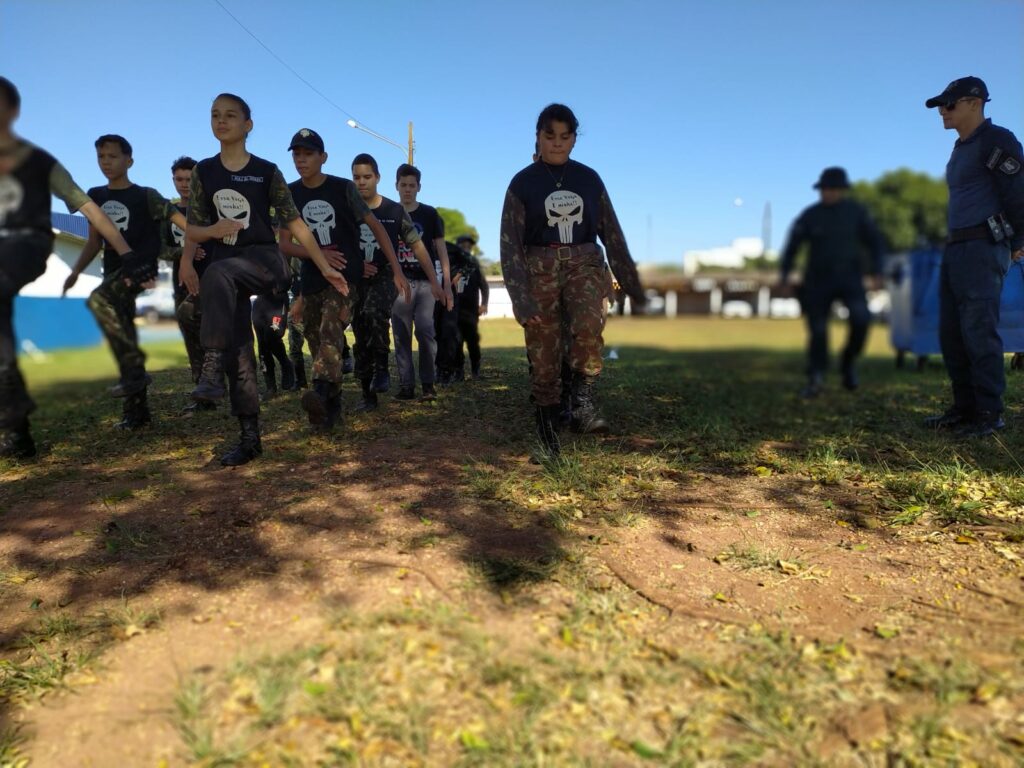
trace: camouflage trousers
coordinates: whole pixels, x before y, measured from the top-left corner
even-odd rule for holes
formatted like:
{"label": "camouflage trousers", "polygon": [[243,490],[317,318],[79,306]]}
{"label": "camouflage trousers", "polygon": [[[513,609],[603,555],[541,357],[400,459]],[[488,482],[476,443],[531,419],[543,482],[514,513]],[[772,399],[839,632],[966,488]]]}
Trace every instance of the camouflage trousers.
{"label": "camouflage trousers", "polygon": [[355,376],[360,381],[368,381],[377,370],[387,371],[390,351],[390,332],[392,307],[397,296],[397,290],[388,273],[380,276],[361,285],[358,298],[353,307],[353,330],[355,335],[354,356]]}
{"label": "camouflage trousers", "polygon": [[21,288],[43,274],[51,250],[52,238],[45,235],[30,234],[23,236],[0,237],[0,429],[12,429],[20,426],[29,414],[35,410],[36,405],[27,392],[24,381],[17,364],[17,350],[13,325],[14,301]]}
{"label": "camouflage trousers", "polygon": [[198,297],[178,294],[177,291],[175,295],[176,305],[176,317],[185,345],[192,379],[194,383],[198,382],[201,371],[204,355],[200,340],[201,318],[201,310]]}
{"label": "camouflage trousers", "polygon": [[[530,294],[537,306],[540,319],[538,324],[524,326],[527,351],[532,364],[531,377],[532,393],[537,406],[558,405],[562,392],[562,370],[563,356],[568,355],[570,370],[589,376],[597,376],[602,370],[603,334],[606,318],[606,298],[608,290],[608,278],[601,252],[594,246],[575,246],[558,249],[541,247],[530,249],[527,255],[529,266]],[[564,338],[563,320],[567,327],[569,339]]]}
{"label": "camouflage trousers", "polygon": [[109,275],[105,275],[103,281],[90,295],[87,303],[109,345],[120,370],[121,380],[127,381],[145,376],[145,355],[139,346],[137,330],[134,322],[136,311],[136,298],[142,289],[138,286],[125,284],[119,268]]}
{"label": "camouflage trousers", "polygon": [[345,331],[352,319],[352,310],[359,297],[361,286],[350,282],[348,295],[344,296],[331,286],[313,295],[304,295],[303,325],[313,361],[311,379],[340,384],[342,380],[345,339]]}

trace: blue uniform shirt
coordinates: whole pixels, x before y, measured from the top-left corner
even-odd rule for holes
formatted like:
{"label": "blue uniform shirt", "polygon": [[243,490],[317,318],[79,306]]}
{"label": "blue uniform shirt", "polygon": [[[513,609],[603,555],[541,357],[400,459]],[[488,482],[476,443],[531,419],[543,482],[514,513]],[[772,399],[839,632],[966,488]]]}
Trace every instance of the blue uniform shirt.
{"label": "blue uniform shirt", "polygon": [[991,119],[987,119],[966,139],[956,141],[946,169],[946,176],[949,189],[948,228],[959,229],[982,225],[990,217],[1003,212],[1016,231],[1010,245],[1015,249],[1024,246],[1024,175],[1021,171],[1021,163],[1024,151],[1013,133],[992,123]]}

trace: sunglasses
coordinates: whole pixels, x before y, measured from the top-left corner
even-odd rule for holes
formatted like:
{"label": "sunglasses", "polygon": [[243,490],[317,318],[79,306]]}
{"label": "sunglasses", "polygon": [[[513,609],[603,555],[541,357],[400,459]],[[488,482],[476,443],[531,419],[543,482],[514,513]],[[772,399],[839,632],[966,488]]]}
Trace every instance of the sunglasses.
{"label": "sunglasses", "polygon": [[939,107],[947,112],[951,112],[955,110],[957,104],[964,101],[969,101],[973,99],[970,97],[965,97],[959,99],[955,101],[949,102],[945,104],[940,104]]}

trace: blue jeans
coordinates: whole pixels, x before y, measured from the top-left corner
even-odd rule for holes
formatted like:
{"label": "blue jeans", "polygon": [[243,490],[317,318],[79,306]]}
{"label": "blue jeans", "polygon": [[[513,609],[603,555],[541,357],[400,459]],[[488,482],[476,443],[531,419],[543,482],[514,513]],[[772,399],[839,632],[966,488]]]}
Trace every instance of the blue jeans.
{"label": "blue jeans", "polygon": [[433,296],[429,282],[425,280],[410,280],[411,301],[406,301],[400,294],[392,306],[392,326],[400,385],[404,389],[414,388],[415,374],[412,357],[412,337],[414,324],[416,338],[419,349],[419,372],[421,384],[432,385],[435,380],[435,360],[437,349],[434,325],[434,310],[436,301]]}
{"label": "blue jeans", "polygon": [[940,343],[946,368],[951,381],[955,406],[966,411],[985,411],[999,413],[1003,410],[1002,395],[1005,389],[1004,357],[1002,340],[997,331],[1003,282],[1010,264],[1010,253],[1007,244],[992,244],[982,239],[946,245],[941,265],[940,280]]}

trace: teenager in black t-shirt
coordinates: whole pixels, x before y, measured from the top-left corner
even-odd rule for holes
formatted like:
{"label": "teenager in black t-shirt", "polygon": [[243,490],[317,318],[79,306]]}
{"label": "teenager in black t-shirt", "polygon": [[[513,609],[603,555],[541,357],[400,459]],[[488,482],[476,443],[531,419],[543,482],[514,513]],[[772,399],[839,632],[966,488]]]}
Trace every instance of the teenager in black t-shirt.
{"label": "teenager in black t-shirt", "polygon": [[[214,100],[211,110],[211,127],[220,144],[220,153],[199,163],[193,173],[186,240],[181,263],[181,280],[191,294],[200,296],[202,315],[201,336],[205,363],[193,399],[216,402],[224,396],[223,374],[227,371],[233,412],[239,419],[241,434],[239,444],[221,458],[221,464],[232,466],[248,463],[262,452],[259,430],[259,405],[249,297],[287,289],[291,277],[275,238],[275,220],[280,221],[308,252],[333,290],[346,294],[349,288],[342,274],[329,265],[312,234],[300,216],[278,167],[247,152],[245,139],[253,127],[250,108],[244,100],[232,94],[221,94]],[[212,248],[212,262],[204,271],[201,282],[192,263],[196,243],[205,243],[208,251]]]}
{"label": "teenager in black t-shirt", "polygon": [[570,363],[572,370],[572,423],[575,430],[587,433],[608,432],[608,426],[594,404],[594,389],[602,364],[605,299],[609,291],[609,276],[604,265],[604,256],[596,241],[599,236],[608,253],[613,271],[638,310],[643,308],[644,295],[623,234],[603,183],[595,171],[569,158],[576,141],[578,122],[570,108],[554,103],[543,110],[537,121],[537,139],[540,158],[514,176],[505,197],[501,228],[501,263],[516,319],[523,325],[530,359],[533,396],[537,407],[538,436],[552,454],[559,451],[557,431],[561,390],[560,373],[563,351],[563,312],[567,319],[571,335]]}
{"label": "teenager in black t-shirt", "polygon": [[[352,320],[364,288],[363,230],[384,241],[384,258],[397,268],[397,257],[383,227],[370,210],[352,181],[323,173],[322,168],[328,157],[321,136],[309,129],[303,129],[295,134],[289,147],[300,179],[289,186],[298,208],[334,267],[342,270],[350,287],[348,295],[343,297],[335,291],[326,290],[322,278],[311,269],[308,261],[303,263],[302,288],[304,306],[303,323],[314,361],[312,371],[313,389],[303,395],[302,403],[314,428],[332,428],[340,415],[340,388],[344,369],[343,354],[345,329]],[[281,249],[286,255],[308,259],[305,249],[291,243],[289,237],[282,236]],[[396,291],[408,296],[409,285],[403,274],[395,268],[392,280]]]}
{"label": "teenager in black t-shirt", "polygon": [[[434,323],[434,309],[435,299],[425,271],[415,259],[410,248],[400,243],[399,260],[412,286],[412,297],[408,301],[399,296],[393,306],[392,321],[400,383],[399,399],[410,399],[414,397],[415,375],[412,357],[412,338],[414,330],[419,348],[419,374],[425,400],[434,398],[436,343]],[[444,238],[444,224],[435,208],[418,202],[417,197],[421,187],[421,172],[411,165],[403,164],[396,171],[396,185],[402,205],[409,214],[435,266],[435,275],[442,283],[445,307],[450,310],[455,306],[450,284],[450,272]]]}
{"label": "teenager in black t-shirt", "polygon": [[[377,408],[377,394],[387,392],[391,386],[388,368],[392,308],[397,297],[391,283],[398,265],[387,258],[376,236],[367,226],[361,232],[362,257],[366,278],[354,309],[353,329],[355,334],[355,370],[363,391],[363,403],[356,408],[365,412]],[[352,165],[353,180],[362,198],[386,231],[387,241],[396,252],[403,245],[411,251],[413,257],[425,272],[434,298],[439,300],[444,295],[433,268],[433,263],[409,215],[401,205],[380,195],[378,189],[380,174],[376,160],[368,153],[355,156]]]}
{"label": "teenager in black t-shirt", "polygon": [[51,219],[51,195],[61,199],[71,213],[78,211],[88,219],[90,228],[109,243],[122,260],[132,264],[134,257],[122,235],[98,205],[76,184],[62,164],[46,152],[17,136],[11,129],[20,112],[20,94],[12,82],[0,76],[0,458],[28,459],[36,455],[36,448],[30,432],[28,417],[37,407],[28,394],[18,367],[13,324],[14,299],[22,287],[44,274],[54,241]]}
{"label": "teenager in black t-shirt", "polygon": [[134,263],[124,262],[110,243],[104,245],[98,232],[91,228],[88,239],[65,285],[65,291],[75,284],[79,275],[103,247],[103,281],[90,295],[88,305],[108,342],[120,369],[120,382],[110,392],[123,399],[123,419],[116,427],[133,431],[151,422],[146,390],[151,379],[144,369],[145,356],[139,345],[135,321],[137,295],[157,277],[157,259],[162,249],[162,231],[169,220],[183,228],[186,218],[155,189],[136,185],[129,180],[128,171],[133,163],[131,144],[119,135],[103,135],[95,141],[98,164],[108,184],[88,190],[89,197],[99,205],[122,233],[135,254]]}

